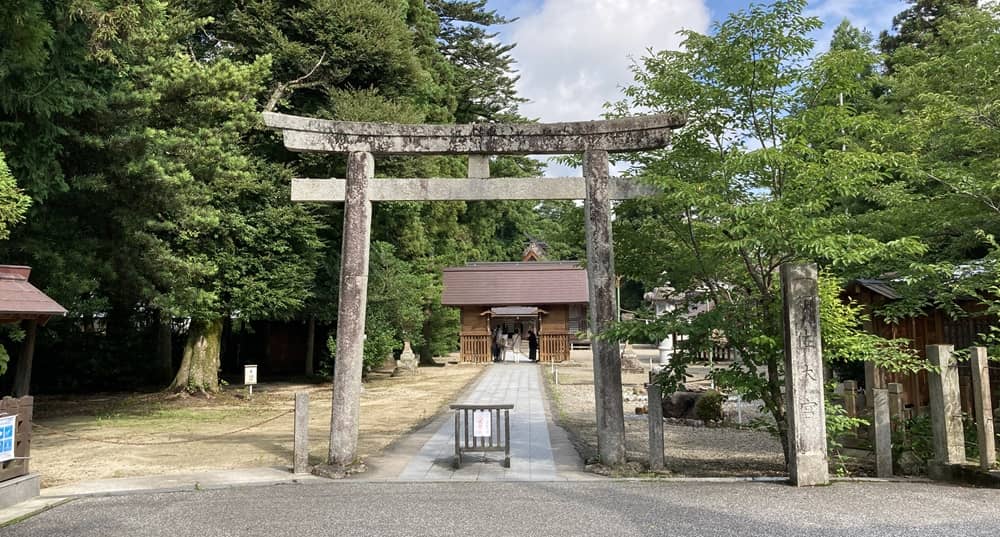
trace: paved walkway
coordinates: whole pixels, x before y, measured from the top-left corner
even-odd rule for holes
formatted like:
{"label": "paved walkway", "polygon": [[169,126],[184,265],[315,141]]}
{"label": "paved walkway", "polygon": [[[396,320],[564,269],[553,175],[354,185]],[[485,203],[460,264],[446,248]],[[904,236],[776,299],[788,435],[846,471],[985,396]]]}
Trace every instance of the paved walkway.
{"label": "paved walkway", "polygon": [[529,363],[500,363],[491,365],[473,388],[456,402],[471,404],[511,403],[515,406],[511,413],[511,468],[503,468],[500,463],[503,457],[502,452],[488,452],[485,457],[478,454],[465,455],[461,468],[456,470],[451,467],[454,454],[454,415],[449,412],[416,436],[417,442],[402,443],[386,459],[372,461],[375,471],[370,475],[359,478],[411,481],[554,481],[594,478],[581,472],[581,464],[564,431],[551,422],[543,390],[540,365]]}

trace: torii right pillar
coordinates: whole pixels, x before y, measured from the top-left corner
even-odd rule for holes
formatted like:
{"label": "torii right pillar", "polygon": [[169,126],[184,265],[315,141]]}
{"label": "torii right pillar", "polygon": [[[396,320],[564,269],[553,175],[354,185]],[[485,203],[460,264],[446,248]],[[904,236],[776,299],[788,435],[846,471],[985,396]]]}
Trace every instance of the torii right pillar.
{"label": "torii right pillar", "polygon": [[790,481],[797,486],[826,485],[829,481],[829,474],[826,438],[821,337],[819,317],[818,273],[816,264],[784,264],[780,269],[784,308],[785,382],[786,394],[786,418],[788,426],[788,464]]}

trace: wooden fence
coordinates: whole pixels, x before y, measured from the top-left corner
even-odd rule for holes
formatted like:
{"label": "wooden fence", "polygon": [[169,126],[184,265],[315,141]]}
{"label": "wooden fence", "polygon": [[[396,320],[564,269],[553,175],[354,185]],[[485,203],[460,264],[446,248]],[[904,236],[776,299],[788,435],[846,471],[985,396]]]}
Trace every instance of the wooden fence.
{"label": "wooden fence", "polygon": [[460,336],[460,357],[463,362],[480,363],[490,362],[492,360],[491,349],[491,338],[489,334],[479,335],[470,335],[464,334]]}
{"label": "wooden fence", "polygon": [[25,396],[20,398],[4,397],[0,402],[0,416],[17,415],[14,442],[14,453],[15,459],[0,463],[0,482],[28,474],[29,468],[30,447],[32,428],[33,396]]}
{"label": "wooden fence", "polygon": [[547,333],[539,334],[539,355],[538,357],[541,362],[561,362],[569,360],[570,356],[570,334],[568,333]]}

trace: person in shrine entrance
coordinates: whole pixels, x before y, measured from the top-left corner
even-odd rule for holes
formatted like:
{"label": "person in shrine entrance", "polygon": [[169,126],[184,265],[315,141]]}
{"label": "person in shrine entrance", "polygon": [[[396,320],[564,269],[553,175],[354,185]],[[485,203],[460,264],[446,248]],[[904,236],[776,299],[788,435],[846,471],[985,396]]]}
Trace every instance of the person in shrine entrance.
{"label": "person in shrine entrance", "polygon": [[533,330],[529,329],[527,338],[529,346],[529,361],[537,361],[538,340],[537,336]]}
{"label": "person in shrine entrance", "polygon": [[521,336],[518,328],[515,328],[514,332],[512,336],[512,341],[511,346],[516,359],[518,354],[520,354]]}
{"label": "person in shrine entrance", "polygon": [[504,345],[506,339],[500,326],[496,326],[494,330],[492,340],[492,353],[493,361],[497,362],[501,361],[501,355]]}

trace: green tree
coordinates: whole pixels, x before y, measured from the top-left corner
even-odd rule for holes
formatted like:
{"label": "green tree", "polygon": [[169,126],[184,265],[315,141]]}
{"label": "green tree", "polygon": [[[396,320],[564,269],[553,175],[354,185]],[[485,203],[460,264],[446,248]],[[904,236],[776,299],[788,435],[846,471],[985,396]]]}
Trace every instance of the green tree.
{"label": "green tree", "polygon": [[856,226],[851,214],[842,210],[844,198],[863,198],[883,184],[890,158],[862,141],[865,133],[878,128],[877,119],[852,107],[853,99],[869,95],[865,74],[874,61],[866,50],[834,50],[812,61],[809,56],[814,44],[807,35],[819,27],[819,20],[803,15],[804,0],[786,0],[766,6],[753,5],[714,25],[710,36],[686,30],[682,51],[663,51],[644,58],[635,68],[636,84],[625,89],[629,102],[618,103],[615,110],[625,113],[634,106],[660,111],[687,110],[688,125],[675,134],[671,148],[640,157],[637,175],[659,186],[665,194],[652,201],[623,203],[615,237],[634,248],[642,244],[655,245],[655,251],[645,260],[637,256],[619,265],[627,272],[638,266],[634,277],[658,286],[665,279],[679,289],[690,289],[716,306],[689,326],[691,349],[726,342],[741,354],[729,370],[719,372],[717,381],[761,402],[773,419],[784,448],[788,444],[783,394],[783,345],[778,271],[780,264],[809,259],[842,271],[869,262],[919,253],[920,245],[912,240],[878,241]]}
{"label": "green tree", "polygon": [[[23,194],[17,185],[6,164],[4,154],[0,150],[0,240],[5,240],[9,238],[11,228],[23,220],[31,201],[29,197]],[[0,344],[0,375],[3,375],[6,371],[9,360],[9,355],[5,347]]]}
{"label": "green tree", "polygon": [[20,190],[6,163],[4,153],[0,149],[0,240],[5,240],[9,238],[11,228],[23,220],[32,200]]}
{"label": "green tree", "polygon": [[891,57],[900,47],[909,47],[922,48],[937,39],[940,29],[940,23],[954,9],[964,7],[977,7],[978,0],[906,0],[910,7],[894,16],[892,28],[894,34],[884,30],[880,35],[879,44],[881,52],[887,56],[887,65],[891,67],[896,62]]}

